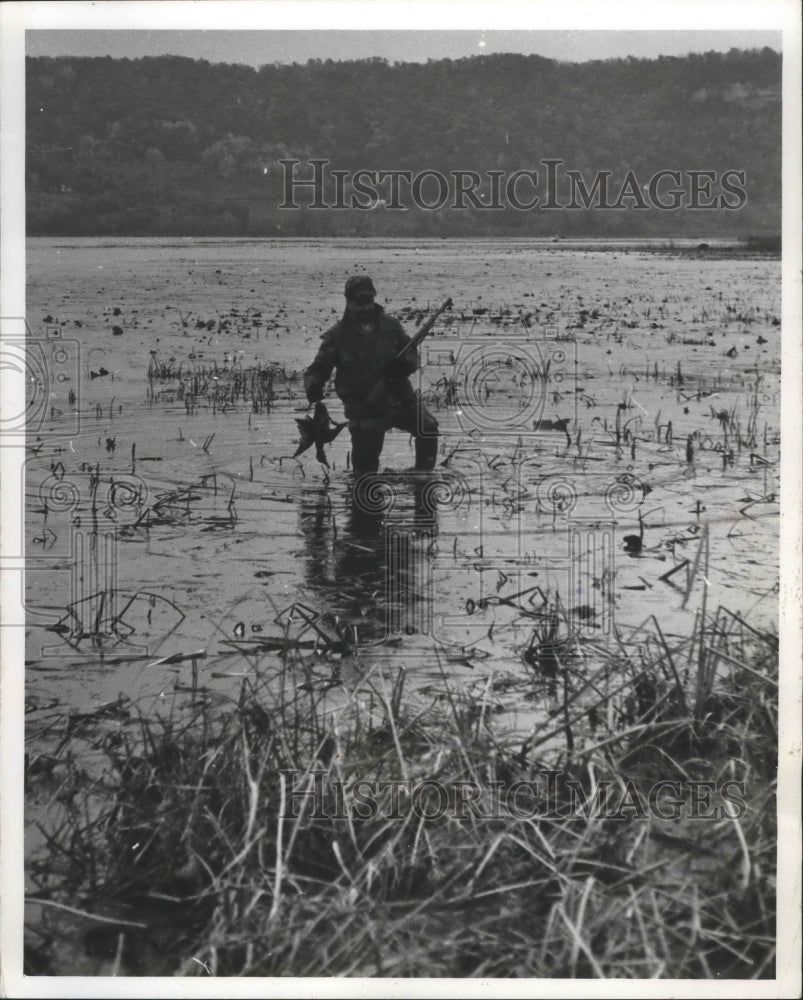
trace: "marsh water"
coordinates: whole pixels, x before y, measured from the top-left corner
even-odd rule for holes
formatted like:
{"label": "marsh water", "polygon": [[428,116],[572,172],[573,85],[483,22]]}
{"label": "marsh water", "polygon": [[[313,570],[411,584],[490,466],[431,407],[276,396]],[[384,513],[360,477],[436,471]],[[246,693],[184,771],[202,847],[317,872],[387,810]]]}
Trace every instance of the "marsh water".
{"label": "marsh water", "polygon": [[[654,615],[670,643],[688,636],[703,609],[725,608],[771,630],[777,619],[780,359],[780,261],[625,245],[599,248],[528,241],[440,241],[45,239],[27,243],[27,318],[47,370],[30,410],[26,471],[26,689],[33,737],[44,712],[89,712],[122,696],[154,707],[184,689],[232,699],[244,678],[299,650],[293,682],[330,693],[370,672],[406,672],[408,688],[435,696],[454,685],[495,702],[510,731],[532,732],[550,706],[534,692],[525,651],[557,617],[561,631],[581,639],[589,657],[606,642],[638,641],[639,627]],[[309,452],[292,460],[306,404],[297,375],[313,358],[319,334],[342,313],[344,279],[357,272],[371,274],[385,308],[401,317],[408,332],[449,295],[455,304],[423,348],[417,386],[440,422],[439,475],[423,482],[401,473],[412,464],[412,444],[402,432],[388,434],[382,460],[387,471],[363,502],[354,503],[346,432],[330,446],[328,471]],[[256,400],[247,373],[270,372],[268,393]],[[331,391],[326,401],[335,420],[343,412]]]}

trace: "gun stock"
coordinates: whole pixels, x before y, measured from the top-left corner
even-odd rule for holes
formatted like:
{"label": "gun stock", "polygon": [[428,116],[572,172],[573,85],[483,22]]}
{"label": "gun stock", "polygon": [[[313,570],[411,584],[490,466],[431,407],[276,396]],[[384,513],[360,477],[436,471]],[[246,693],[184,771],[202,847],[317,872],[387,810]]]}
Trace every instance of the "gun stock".
{"label": "gun stock", "polygon": [[[434,327],[436,321],[443,312],[452,307],[453,301],[449,297],[436,311],[413,335],[408,343],[399,351],[393,361],[401,359],[411,351],[417,348]],[[387,392],[388,378],[384,375],[376,384],[365,401],[370,410],[377,410]]]}

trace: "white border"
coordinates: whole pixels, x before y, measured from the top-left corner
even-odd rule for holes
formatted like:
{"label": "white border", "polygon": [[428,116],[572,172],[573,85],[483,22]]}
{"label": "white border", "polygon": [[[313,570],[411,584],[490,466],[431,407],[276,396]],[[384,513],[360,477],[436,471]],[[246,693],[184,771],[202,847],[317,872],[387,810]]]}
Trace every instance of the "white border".
{"label": "white border", "polygon": [[[661,981],[465,980],[246,979],[82,978],[22,978],[22,853],[23,663],[21,609],[16,603],[17,581],[5,576],[0,594],[4,625],[0,633],[0,742],[2,826],[0,841],[0,893],[5,903],[0,918],[0,996],[103,997],[337,996],[396,997],[454,996],[632,997],[791,997],[800,995],[800,945],[801,857],[800,847],[801,601],[801,373],[803,369],[801,299],[801,15],[797,0],[679,0],[645,3],[620,0],[542,0],[519,2],[356,0],[230,0],[226,2],[3,3],[0,7],[0,211],[0,316],[25,316],[24,215],[24,29],[240,29],[340,29],[531,30],[612,29],[623,30],[782,29],[784,37],[783,128],[784,147],[783,182],[784,215],[783,267],[782,518],[781,652],[786,684],[780,704],[779,825],[779,913],[785,914],[776,981]],[[20,498],[18,483],[24,448],[2,448],[2,553],[17,551]],[[16,413],[19,388],[3,378],[3,406]]]}
{"label": "white border", "polygon": [[703,5],[694,0],[665,0],[647,6],[634,0],[505,0],[493,3],[482,0],[464,0],[457,9],[453,0],[250,0],[210,0],[146,2],[111,0],[98,4],[74,0],[55,4],[48,2],[8,3],[3,6],[20,12],[20,21],[28,28],[79,28],[219,30],[315,29],[452,30],[459,29],[512,30],[590,30],[680,30],[795,29],[795,0],[709,0]]}

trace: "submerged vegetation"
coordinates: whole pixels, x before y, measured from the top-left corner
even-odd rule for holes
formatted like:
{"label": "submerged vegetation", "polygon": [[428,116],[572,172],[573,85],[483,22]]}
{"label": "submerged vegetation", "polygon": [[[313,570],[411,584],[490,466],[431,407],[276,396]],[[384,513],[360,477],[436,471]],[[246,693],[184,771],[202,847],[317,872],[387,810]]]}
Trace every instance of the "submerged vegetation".
{"label": "submerged vegetation", "polygon": [[214,709],[202,688],[176,695],[171,712],[149,715],[122,700],[93,715],[70,718],[54,753],[28,761],[29,782],[47,782],[54,805],[42,855],[30,868],[36,890],[27,901],[40,920],[29,929],[28,971],[53,974],[52,959],[72,938],[73,970],[103,974],[571,977],[770,977],[774,976],[777,640],[722,609],[671,649],[654,621],[605,645],[573,636],[557,656],[554,677],[530,658],[517,683],[521,698],[551,692],[555,715],[522,743],[499,726],[493,677],[480,694],[448,686],[436,698],[406,691],[403,670],[388,678],[373,669],[351,690],[297,680],[319,665],[320,654],[289,648],[272,658],[263,654],[234,703]]}

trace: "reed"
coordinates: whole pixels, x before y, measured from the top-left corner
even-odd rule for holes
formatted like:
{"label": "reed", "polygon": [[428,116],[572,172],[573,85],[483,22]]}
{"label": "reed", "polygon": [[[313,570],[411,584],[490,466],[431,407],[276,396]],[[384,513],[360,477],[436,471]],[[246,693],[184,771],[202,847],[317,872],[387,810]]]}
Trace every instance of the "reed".
{"label": "reed", "polygon": [[[553,684],[559,710],[523,742],[496,723],[492,677],[474,696],[443,675],[437,697],[406,690],[404,671],[381,676],[374,670],[351,689],[343,687],[334,653],[293,648],[251,655],[237,699],[215,705],[200,686],[190,700],[177,694],[170,713],[154,716],[122,704],[112,717],[85,718],[62,732],[54,759],[28,768],[30,782],[48,780],[55,789],[42,851],[31,866],[29,909],[51,940],[79,936],[106,972],[113,967],[122,974],[539,977],[769,977],[773,975],[777,641],[723,608],[699,617],[692,635],[671,643],[654,621],[610,644],[581,639],[557,604],[540,613],[521,683],[538,693]],[[635,789],[645,802],[657,779],[745,782],[746,808],[740,813],[716,795],[717,818],[704,822],[621,811]],[[335,686],[296,683],[322,655],[330,657]],[[41,972],[49,969],[31,930],[29,960]],[[365,809],[365,782],[372,782],[372,808]],[[619,815],[594,806],[619,802]]]}

